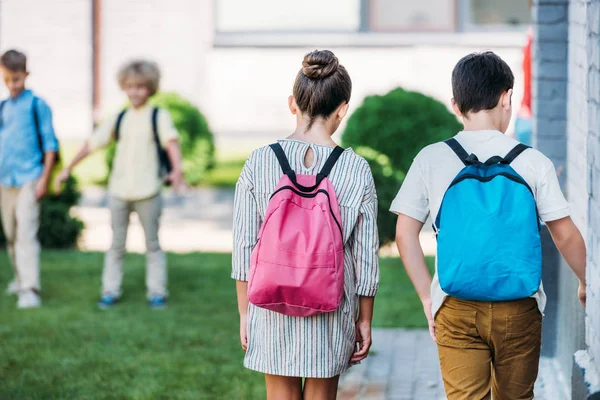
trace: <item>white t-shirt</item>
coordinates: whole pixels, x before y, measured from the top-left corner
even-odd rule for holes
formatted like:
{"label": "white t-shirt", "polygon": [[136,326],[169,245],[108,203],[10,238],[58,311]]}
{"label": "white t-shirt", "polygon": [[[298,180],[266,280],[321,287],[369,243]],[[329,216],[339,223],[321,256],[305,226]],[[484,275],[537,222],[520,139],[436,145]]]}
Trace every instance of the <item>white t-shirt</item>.
{"label": "white t-shirt", "polygon": [[[455,153],[443,141],[426,147],[416,156],[397,195],[389,210],[397,214],[404,214],[424,223],[430,213],[434,220],[439,210],[444,194],[453,180],[464,165]],[[521,175],[531,188],[534,194],[540,218],[544,222],[561,219],[570,215],[569,205],[561,191],[553,163],[540,152],[534,149],[527,149],[510,164],[516,172]],[[482,162],[495,155],[504,156],[519,143],[515,140],[498,131],[462,131],[454,137],[469,154],[474,153]],[[433,278],[431,289],[432,313],[435,317],[447,294],[442,291],[438,280],[436,263],[436,272]],[[537,301],[540,312],[544,311],[546,300],[542,284],[534,297]]]}

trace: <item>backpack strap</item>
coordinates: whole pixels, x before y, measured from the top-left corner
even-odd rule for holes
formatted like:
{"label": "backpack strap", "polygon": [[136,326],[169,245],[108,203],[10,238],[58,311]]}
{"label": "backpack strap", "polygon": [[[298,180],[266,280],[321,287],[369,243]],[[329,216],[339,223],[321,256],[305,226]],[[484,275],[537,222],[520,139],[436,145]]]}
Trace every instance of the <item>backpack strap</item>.
{"label": "backpack strap", "polygon": [[502,162],[505,164],[510,164],[524,151],[530,148],[531,147],[524,144],[520,143],[514,147],[504,158]]}
{"label": "backpack strap", "polygon": [[288,160],[283,149],[279,143],[274,143],[269,146],[274,152],[281,167],[284,174],[289,176],[293,175],[293,181],[295,181],[295,172],[291,168]]}
{"label": "backpack strap", "polygon": [[469,155],[456,139],[452,138],[451,138],[444,141],[454,152],[463,163],[465,166],[469,165],[469,164],[468,160],[470,156]]}
{"label": "backpack strap", "polygon": [[127,110],[127,108],[125,108],[118,114],[114,129],[114,137],[115,141],[118,141],[120,136],[120,129],[122,122],[124,116]]}
{"label": "backpack strap", "polygon": [[319,182],[330,174],[332,169],[342,154],[346,150],[340,146],[336,146],[326,161],[325,165],[322,169],[317,175],[317,181]]}
{"label": "backpack strap", "polygon": [[4,100],[0,101],[0,128],[3,124],[3,121],[2,112],[5,104],[7,100]]}
{"label": "backpack strap", "polygon": [[161,148],[160,140],[158,132],[158,115],[159,109],[158,107],[154,107],[152,111],[152,118],[151,116],[152,125],[153,137],[156,144],[159,149]]}
{"label": "backpack strap", "polygon": [[322,170],[317,174],[315,185],[307,187],[298,183],[297,181],[295,172],[290,168],[289,162],[280,144],[278,142],[270,145],[276,156],[284,174],[288,176],[295,186],[302,192],[313,192],[320,184],[330,173],[333,167],[341,155],[344,151],[343,147],[337,146],[335,147],[332,153],[328,158]]}
{"label": "backpack strap", "polygon": [[42,154],[43,155],[45,154],[44,150],[42,134],[41,134],[39,118],[37,107],[38,99],[34,96],[32,100],[32,114],[33,120],[39,147]]}

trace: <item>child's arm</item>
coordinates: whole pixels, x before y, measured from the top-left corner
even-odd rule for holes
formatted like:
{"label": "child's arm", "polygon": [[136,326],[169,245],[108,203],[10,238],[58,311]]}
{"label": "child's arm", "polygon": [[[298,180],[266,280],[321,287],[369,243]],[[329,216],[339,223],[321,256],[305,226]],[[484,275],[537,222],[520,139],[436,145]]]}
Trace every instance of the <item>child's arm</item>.
{"label": "child's arm", "polygon": [[570,217],[566,217],[553,221],[546,222],[555,244],[562,255],[579,280],[578,296],[581,303],[585,308],[586,300],[586,249],[584,240],[579,230]]}
{"label": "child's arm", "polygon": [[50,177],[56,160],[57,151],[48,151],[44,153],[44,162],[43,171],[41,176],[37,184],[36,189],[36,198],[38,201],[44,197],[47,193],[49,184]]}
{"label": "child's arm", "polygon": [[417,220],[403,214],[398,215],[396,234],[396,243],[403,263],[406,271],[422,303],[423,307],[428,323],[431,337],[435,342],[435,325],[431,310],[431,304],[430,289],[432,279],[426,263],[424,255],[419,239],[419,235],[424,224]]}
{"label": "child's arm", "polygon": [[50,108],[44,100],[37,97],[33,104],[37,118],[38,129],[41,136],[42,151],[44,152],[44,160],[43,171],[36,187],[36,197],[38,201],[47,194],[49,182],[56,159],[58,148],[58,141],[54,130],[52,112]]}
{"label": "child's arm", "polygon": [[254,162],[254,152],[246,162],[236,186],[234,202],[232,268],[231,277],[236,280],[236,288],[240,321],[240,337],[242,349],[247,350],[247,317],[249,301],[248,296],[248,275],[252,252],[257,240],[260,226],[262,221],[253,191],[253,181],[252,166]]}
{"label": "child's arm", "polygon": [[62,170],[59,175],[57,175],[54,181],[54,185],[55,191],[59,192],[62,185],[69,177],[73,168],[80,162],[83,160],[92,152],[91,147],[88,141],[86,141],[69,165]]}
{"label": "child's arm", "polygon": [[247,312],[249,304],[248,295],[247,296],[248,288],[248,281],[236,281],[236,288],[238,303],[238,309],[240,317],[240,339],[241,345],[244,351],[247,351],[247,343],[248,345],[247,336]]}
{"label": "child's arm", "polygon": [[172,170],[169,175],[167,179],[173,186],[176,190],[180,190],[184,183],[183,175],[182,170],[182,157],[179,142],[176,138],[169,140],[166,147],[168,156],[172,166]]}

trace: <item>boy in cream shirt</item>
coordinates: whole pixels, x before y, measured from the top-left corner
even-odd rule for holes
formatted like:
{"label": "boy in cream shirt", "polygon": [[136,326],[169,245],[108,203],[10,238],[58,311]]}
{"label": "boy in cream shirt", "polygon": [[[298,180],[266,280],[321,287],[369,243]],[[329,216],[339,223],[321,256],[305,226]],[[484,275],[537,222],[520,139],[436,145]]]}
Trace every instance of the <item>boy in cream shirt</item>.
{"label": "boy in cream shirt", "polygon": [[109,182],[110,203],[113,237],[111,248],[106,254],[102,282],[102,296],[98,304],[101,309],[109,308],[117,303],[121,296],[121,286],[123,274],[123,261],[126,250],[126,239],[130,213],[136,211],[145,233],[147,253],[147,297],[152,308],[162,308],[166,306],[167,298],[167,279],[166,258],[160,247],[158,235],[160,214],[162,210],[161,189],[165,180],[165,162],[160,156],[161,148],[165,148],[172,168],[166,178],[177,190],[183,183],[181,164],[181,154],[178,139],[178,135],[168,112],[161,109],[155,110],[147,100],[157,92],[160,76],[160,72],[155,63],[146,61],[135,61],[124,66],[118,73],[119,84],[130,100],[131,107],[103,123],[86,143],[71,163],[57,178],[55,184],[58,186],[67,179],[73,167],[94,151],[110,144],[114,140],[118,141]]}
{"label": "boy in cream shirt", "polygon": [[[397,243],[404,265],[422,302],[432,339],[437,342],[441,369],[448,400],[489,399],[497,399],[532,399],[540,355],[542,315],[546,301],[542,284],[533,296],[505,301],[479,301],[447,295],[441,287],[439,276],[440,268],[448,267],[436,261],[436,274],[431,278],[419,242],[419,233],[429,214],[434,219],[439,215],[445,194],[464,164],[446,143],[440,142],[426,147],[416,157],[390,210],[398,215],[397,230]],[[510,163],[508,155],[519,143],[505,134],[512,112],[511,97],[515,79],[508,65],[493,52],[468,54],[457,63],[452,75],[453,98],[452,103],[455,113],[462,119],[465,129],[454,137],[467,154],[472,154],[480,160],[487,160],[499,155],[514,168],[531,190],[539,217],[547,226],[557,247],[580,281],[578,296],[585,307],[585,274],[586,252],[583,239],[570,217],[569,205],[562,194],[552,161],[535,149],[527,149]],[[499,243],[509,244],[511,238],[506,231],[496,230]],[[469,255],[457,251],[456,259],[467,262]],[[461,207],[468,208],[470,199],[464,198]],[[485,253],[474,247],[469,251],[479,255]],[[527,228],[521,225],[512,225],[515,231]],[[509,208],[511,199],[506,197],[503,202]],[[453,283],[460,285],[459,279],[455,275]],[[515,268],[523,269],[523,264],[519,263]],[[498,265],[507,260],[500,258]],[[523,211],[514,209],[515,214]]]}

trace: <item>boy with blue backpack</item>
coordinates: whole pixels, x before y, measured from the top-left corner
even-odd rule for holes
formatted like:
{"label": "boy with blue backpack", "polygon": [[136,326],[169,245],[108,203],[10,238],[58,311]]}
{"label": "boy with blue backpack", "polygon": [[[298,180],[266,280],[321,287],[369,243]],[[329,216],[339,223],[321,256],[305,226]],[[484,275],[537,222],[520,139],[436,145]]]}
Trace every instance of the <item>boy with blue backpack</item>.
{"label": "boy with blue backpack", "polygon": [[0,57],[0,66],[5,84],[10,94],[9,98],[0,102],[0,206],[3,228],[7,243],[9,256],[16,278],[8,285],[7,294],[18,294],[18,308],[35,308],[41,306],[40,293],[40,244],[37,236],[40,223],[40,201],[47,193],[50,176],[56,160],[58,149],[58,144],[52,124],[52,113],[47,103],[24,86],[28,75],[26,55],[15,50],[9,50]]}
{"label": "boy with blue backpack", "polygon": [[[449,140],[428,146],[417,155],[390,210],[398,214],[397,243],[404,265],[422,302],[432,338],[437,342],[442,373],[448,399],[498,399],[532,399],[540,354],[542,315],[546,301],[541,280],[540,220],[547,225],[557,247],[580,281],[578,296],[585,307],[585,274],[586,252],[582,236],[570,217],[569,206],[561,191],[553,164],[547,157],[505,135],[511,116],[511,101],[514,79],[509,66],[493,52],[469,54],[459,61],[452,73],[453,98],[451,103],[455,112],[464,122],[464,130]],[[436,272],[432,280],[426,265],[418,235],[429,214],[432,218],[437,240]]]}
{"label": "boy with blue backpack", "polygon": [[102,282],[102,293],[98,306],[102,309],[112,308],[120,299],[122,294],[123,265],[126,248],[126,240],[130,214],[135,211],[144,230],[147,253],[146,282],[149,306],[154,309],[164,308],[167,303],[167,266],[166,257],[161,248],[158,235],[162,210],[161,190],[165,181],[172,184],[176,191],[184,185],[181,164],[181,154],[177,132],[169,113],[165,110],[152,106],[149,99],[158,91],[160,72],[156,63],[142,60],[126,64],[118,73],[118,82],[130,101],[131,106],[100,125],[91,138],[87,141],[71,163],[54,181],[57,188],[69,177],[72,169],[92,152],[115,142],[116,149],[109,181],[111,224],[113,233],[112,246],[106,254]]}

